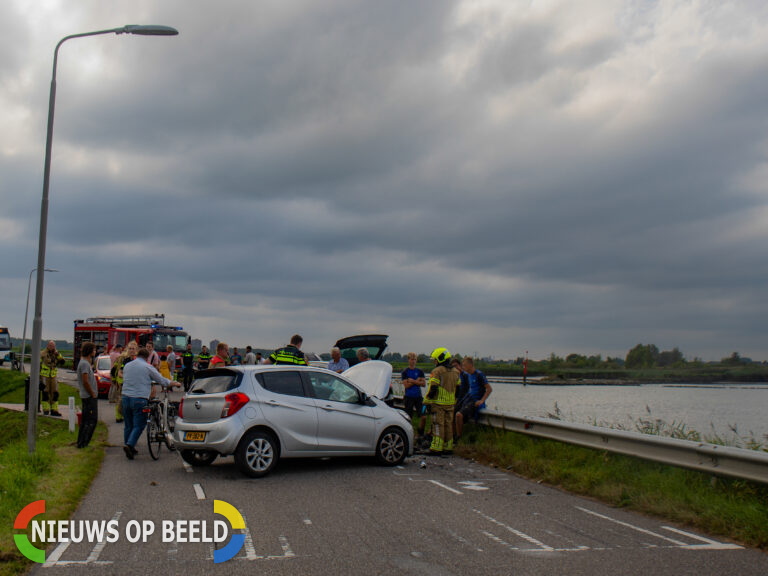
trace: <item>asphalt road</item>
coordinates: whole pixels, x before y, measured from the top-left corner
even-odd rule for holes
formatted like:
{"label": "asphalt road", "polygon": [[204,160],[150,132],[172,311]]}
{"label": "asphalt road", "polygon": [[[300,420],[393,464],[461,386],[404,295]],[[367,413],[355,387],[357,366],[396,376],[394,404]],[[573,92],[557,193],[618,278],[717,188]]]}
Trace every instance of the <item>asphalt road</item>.
{"label": "asphalt road", "polygon": [[[143,438],[135,461],[128,461],[122,450],[122,426],[114,423],[113,406],[100,400],[100,416],[109,423],[110,443],[102,470],[75,515],[74,520],[118,520],[121,539],[105,545],[83,542],[49,546],[45,565],[36,565],[31,574],[185,574],[361,574],[584,575],[649,574],[662,576],[738,574],[742,576],[768,574],[768,555],[639,514],[612,508],[458,458],[413,457],[400,468],[384,468],[367,459],[282,461],[271,476],[259,480],[242,477],[231,458],[219,459],[211,467],[191,469],[175,454],[164,450],[159,461],[151,461]],[[205,520],[210,527],[223,516],[213,513],[214,499],[233,504],[246,519],[245,544],[234,559],[214,565],[212,543],[163,543],[160,531],[162,520]],[[130,520],[153,521],[157,531],[145,542],[129,543],[123,533]]]}

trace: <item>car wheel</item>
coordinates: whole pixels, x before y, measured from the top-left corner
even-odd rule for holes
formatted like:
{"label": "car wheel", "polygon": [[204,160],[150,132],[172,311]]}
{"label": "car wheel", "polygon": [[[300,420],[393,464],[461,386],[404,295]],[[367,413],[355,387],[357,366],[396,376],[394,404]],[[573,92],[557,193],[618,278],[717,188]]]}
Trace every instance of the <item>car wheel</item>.
{"label": "car wheel", "polygon": [[278,461],[279,453],[277,442],[271,433],[261,430],[252,430],[242,439],[235,453],[235,461],[242,473],[248,476],[256,478],[265,476],[270,473]]}
{"label": "car wheel", "polygon": [[385,430],[382,434],[377,443],[376,454],[377,459],[382,465],[393,466],[401,464],[407,455],[407,438],[405,434],[401,429],[392,427]]}
{"label": "car wheel", "polygon": [[192,466],[199,467],[207,466],[213,463],[218,458],[218,453],[214,451],[202,450],[185,450],[187,449],[179,451],[183,460]]}

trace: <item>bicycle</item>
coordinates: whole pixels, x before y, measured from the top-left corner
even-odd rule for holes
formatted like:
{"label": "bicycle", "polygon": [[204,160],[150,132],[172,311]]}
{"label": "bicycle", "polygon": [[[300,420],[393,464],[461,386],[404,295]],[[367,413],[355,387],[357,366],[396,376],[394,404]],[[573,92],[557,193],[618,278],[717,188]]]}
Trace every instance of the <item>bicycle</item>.
{"label": "bicycle", "polygon": [[178,413],[178,403],[170,402],[168,395],[168,389],[172,386],[168,385],[160,385],[161,389],[160,399],[156,397],[150,399],[149,404],[143,411],[147,414],[147,425],[146,429],[149,452],[153,460],[159,460],[160,452],[163,442],[170,451],[175,451],[176,447],[172,436],[175,424],[175,419]]}

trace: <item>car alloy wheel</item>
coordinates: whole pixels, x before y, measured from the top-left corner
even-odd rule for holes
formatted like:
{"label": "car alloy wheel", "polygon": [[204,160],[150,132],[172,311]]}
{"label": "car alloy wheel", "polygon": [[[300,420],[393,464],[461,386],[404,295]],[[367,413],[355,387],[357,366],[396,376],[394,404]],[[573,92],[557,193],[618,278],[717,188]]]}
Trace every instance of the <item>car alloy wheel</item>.
{"label": "car alloy wheel", "polygon": [[380,462],[386,465],[395,465],[399,464],[404,460],[406,453],[406,440],[402,431],[396,428],[389,428],[383,433],[379,441],[377,449],[377,456]]}
{"label": "car alloy wheel", "polygon": [[279,455],[279,451],[277,443],[273,436],[269,432],[261,430],[253,430],[246,435],[242,440],[235,454],[236,463],[242,472],[247,475],[253,477],[261,477],[266,475],[273,469],[277,462]]}

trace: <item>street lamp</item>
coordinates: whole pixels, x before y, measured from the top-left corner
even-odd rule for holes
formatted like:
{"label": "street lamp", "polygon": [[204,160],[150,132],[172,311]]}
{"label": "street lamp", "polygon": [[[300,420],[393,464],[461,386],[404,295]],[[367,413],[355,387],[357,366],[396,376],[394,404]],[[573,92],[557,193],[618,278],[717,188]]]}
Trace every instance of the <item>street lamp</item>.
{"label": "street lamp", "polygon": [[56,46],[54,53],[52,78],[50,90],[42,201],[39,236],[35,307],[33,325],[29,403],[27,439],[29,452],[35,453],[37,418],[37,410],[30,407],[37,407],[39,395],[39,381],[40,361],[39,348],[42,335],[42,312],[46,243],[51,156],[56,88],[56,75],[58,52],[62,44],[69,39],[106,34],[132,34],[150,36],[170,36],[177,35],[178,31],[172,27],[155,25],[128,25],[119,28],[69,35],[60,40]]}
{"label": "street lamp", "polygon": [[[20,372],[24,373],[24,360],[25,350],[26,334],[28,314],[29,300],[31,283],[32,273],[36,271],[36,268],[31,270],[29,274],[28,287],[27,298],[25,308],[25,318],[24,323],[22,344],[21,351]],[[46,268],[44,272],[59,272],[59,270]]]}

